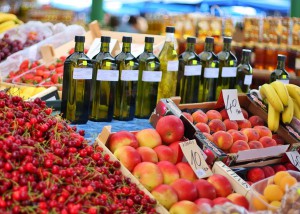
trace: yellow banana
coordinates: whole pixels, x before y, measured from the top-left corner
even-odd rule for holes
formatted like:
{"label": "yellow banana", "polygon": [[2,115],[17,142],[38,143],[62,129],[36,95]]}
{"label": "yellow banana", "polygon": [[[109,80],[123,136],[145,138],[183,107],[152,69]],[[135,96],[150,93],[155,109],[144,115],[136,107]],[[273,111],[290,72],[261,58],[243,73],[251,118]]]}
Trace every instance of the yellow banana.
{"label": "yellow banana", "polygon": [[0,23],[7,22],[5,21],[17,20],[17,16],[13,14],[9,13],[0,13]]}
{"label": "yellow banana", "polygon": [[274,109],[279,112],[282,112],[284,109],[282,102],[279,97],[275,90],[271,85],[266,83],[267,84],[262,85],[260,89],[260,92],[262,99],[267,98],[268,104],[273,106]]}
{"label": "yellow banana", "polygon": [[296,85],[292,84],[286,84],[286,87],[290,96],[295,100],[298,105],[299,107],[300,105],[300,87]]}
{"label": "yellow banana", "polygon": [[281,117],[282,115],[282,121],[284,124],[288,124],[292,121],[294,113],[294,103],[291,97],[289,96],[288,95],[289,100],[288,98],[288,105],[289,106],[285,107],[284,112],[283,110]]}
{"label": "yellow banana", "polygon": [[12,20],[8,21],[5,22],[0,24],[0,33],[4,32],[17,26],[17,24]]}
{"label": "yellow banana", "polygon": [[288,106],[289,102],[289,95],[288,91],[285,86],[285,84],[280,81],[275,81],[270,84],[275,90],[279,97],[282,102],[282,103],[285,107]]}
{"label": "yellow banana", "polygon": [[295,117],[300,120],[300,106],[296,103],[295,99],[292,99],[294,104],[294,117]]}
{"label": "yellow banana", "polygon": [[268,127],[271,131],[275,132],[277,131],[279,127],[280,113],[277,111],[275,109],[271,104],[268,104]]}

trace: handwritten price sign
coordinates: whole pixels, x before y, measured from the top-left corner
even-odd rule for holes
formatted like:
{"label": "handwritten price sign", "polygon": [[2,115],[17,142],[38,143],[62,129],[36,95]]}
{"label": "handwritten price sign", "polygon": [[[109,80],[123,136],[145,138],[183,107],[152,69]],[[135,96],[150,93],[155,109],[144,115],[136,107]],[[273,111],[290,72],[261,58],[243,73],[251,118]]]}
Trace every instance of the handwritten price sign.
{"label": "handwritten price sign", "polygon": [[222,90],[223,98],[225,106],[225,110],[226,109],[230,120],[243,120],[245,119],[242,113],[241,108],[238,99],[237,89],[226,89]]}
{"label": "handwritten price sign", "polygon": [[286,154],[293,165],[298,168],[299,171],[300,169],[300,155],[297,151],[293,151],[291,152],[286,152]]}
{"label": "handwritten price sign", "polygon": [[199,148],[195,140],[192,140],[188,141],[180,143],[180,146],[184,155],[184,156],[197,176],[199,178],[205,178],[210,176],[213,174],[211,170],[206,163],[203,151]]}

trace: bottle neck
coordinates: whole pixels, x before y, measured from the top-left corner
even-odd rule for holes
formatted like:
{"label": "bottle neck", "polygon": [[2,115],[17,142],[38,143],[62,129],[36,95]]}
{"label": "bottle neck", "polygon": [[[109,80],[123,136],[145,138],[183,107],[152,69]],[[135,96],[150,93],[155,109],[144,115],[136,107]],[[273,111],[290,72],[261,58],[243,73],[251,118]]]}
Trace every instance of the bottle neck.
{"label": "bottle neck", "polygon": [[175,38],[174,33],[166,33],[166,42],[175,42]]}
{"label": "bottle neck", "polygon": [[144,53],[145,52],[147,52],[152,53],[153,51],[153,43],[145,43]]}
{"label": "bottle neck", "polygon": [[193,43],[187,43],[186,52],[194,52],[195,50],[195,44]]}
{"label": "bottle neck", "polygon": [[277,69],[284,69],[285,67],[285,61],[283,60],[281,60],[277,62]]}
{"label": "bottle neck", "polygon": [[84,52],[84,42],[76,42],[75,45],[75,52]]}
{"label": "bottle neck", "polygon": [[223,51],[230,52],[231,48],[231,43],[224,43],[223,47]]}
{"label": "bottle neck", "polygon": [[105,42],[101,44],[100,52],[104,53],[109,52],[109,43]]}
{"label": "bottle neck", "polygon": [[250,60],[250,55],[243,54],[242,56],[241,63],[244,64],[249,64]]}
{"label": "bottle neck", "polygon": [[213,43],[205,43],[204,51],[209,52],[213,52]]}
{"label": "bottle neck", "polygon": [[130,53],[131,51],[131,43],[123,43],[122,50],[122,52],[126,53]]}

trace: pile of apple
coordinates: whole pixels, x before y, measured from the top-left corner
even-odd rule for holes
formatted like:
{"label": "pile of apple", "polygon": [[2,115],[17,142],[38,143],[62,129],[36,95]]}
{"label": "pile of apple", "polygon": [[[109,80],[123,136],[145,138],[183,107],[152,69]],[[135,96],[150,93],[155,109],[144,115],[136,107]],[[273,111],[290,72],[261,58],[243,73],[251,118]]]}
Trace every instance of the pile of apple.
{"label": "pile of apple", "polygon": [[[231,184],[226,177],[218,174],[214,174],[207,179],[198,179],[192,168],[188,163],[183,161],[183,155],[179,143],[184,141],[184,126],[181,120],[177,116],[169,115],[159,119],[155,129],[144,129],[135,133],[124,131],[117,132],[111,135],[108,141],[108,147],[120,161],[152,194],[157,200],[161,204],[172,213],[199,213],[202,205],[209,206],[219,205],[228,202],[242,206],[248,209],[249,204],[246,198],[242,195],[233,192]],[[204,151],[208,157],[206,161],[213,162],[214,156],[209,149]]]}
{"label": "pile of apple", "polygon": [[241,109],[245,119],[240,121],[234,121],[229,119],[227,112],[224,108],[220,112],[216,110],[208,110],[206,113],[200,109],[191,114],[184,112],[184,114],[207,138],[218,146],[222,150],[227,153],[236,153],[244,150],[265,148],[273,146],[285,144],[283,140],[280,136],[276,134],[272,134],[270,130],[265,124],[264,120],[260,117],[255,115],[250,117],[248,113],[245,109]]}

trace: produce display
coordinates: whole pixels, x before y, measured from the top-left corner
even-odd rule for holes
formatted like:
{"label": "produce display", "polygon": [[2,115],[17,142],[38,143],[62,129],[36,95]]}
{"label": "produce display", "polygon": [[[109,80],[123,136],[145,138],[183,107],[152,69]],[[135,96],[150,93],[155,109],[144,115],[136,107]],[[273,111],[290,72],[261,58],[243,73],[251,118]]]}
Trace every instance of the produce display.
{"label": "produce display", "polygon": [[91,214],[98,213],[116,213],[120,212],[133,213],[156,213],[155,208],[156,201],[146,195],[120,171],[120,162],[111,160],[109,155],[103,153],[103,148],[97,145],[92,146],[83,138],[84,130],[76,131],[76,127],[71,127],[58,116],[51,116],[52,109],[47,107],[44,101],[37,98],[32,102],[25,102],[18,96],[9,96],[1,90],[0,95],[0,137],[0,166],[1,170],[0,177],[0,213],[87,213]]}

